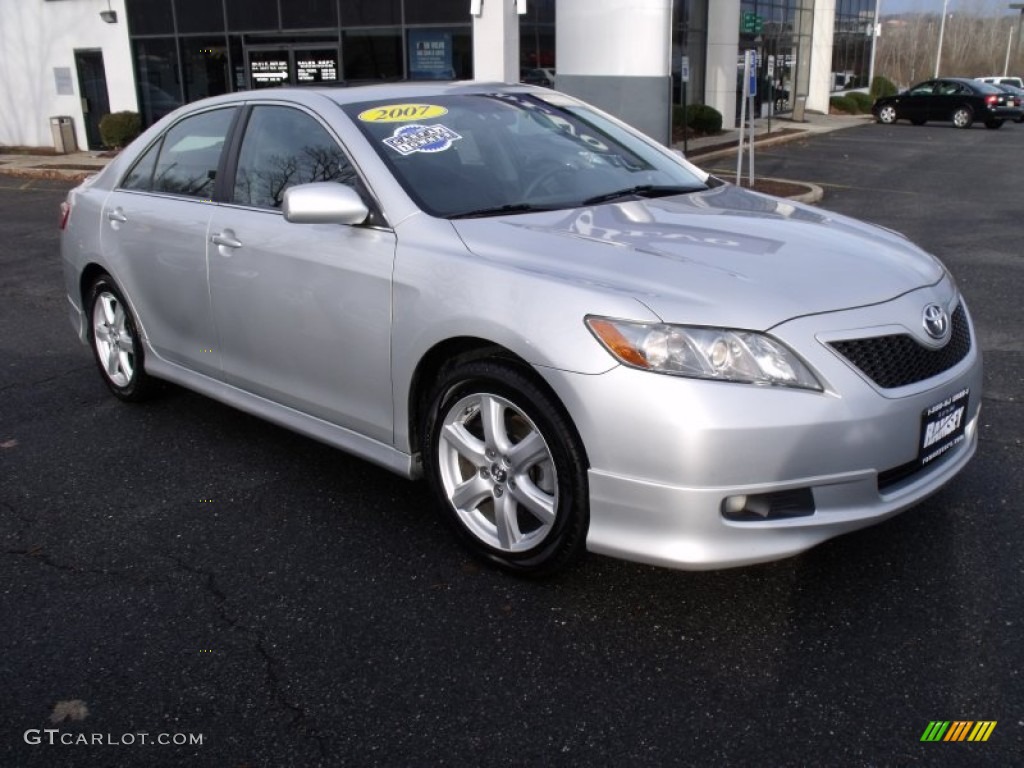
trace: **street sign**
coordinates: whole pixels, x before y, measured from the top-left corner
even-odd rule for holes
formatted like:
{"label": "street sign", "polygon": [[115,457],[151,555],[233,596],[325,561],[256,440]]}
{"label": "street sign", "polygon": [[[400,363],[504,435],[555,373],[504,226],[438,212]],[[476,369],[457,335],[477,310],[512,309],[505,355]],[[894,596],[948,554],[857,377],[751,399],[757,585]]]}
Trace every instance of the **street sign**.
{"label": "street sign", "polygon": [[681,66],[680,73],[682,82],[687,84],[690,80],[690,66],[689,57],[684,55],[681,59]]}
{"label": "street sign", "polygon": [[744,12],[741,19],[741,31],[750,34],[760,34],[763,30],[763,18],[752,12]]}

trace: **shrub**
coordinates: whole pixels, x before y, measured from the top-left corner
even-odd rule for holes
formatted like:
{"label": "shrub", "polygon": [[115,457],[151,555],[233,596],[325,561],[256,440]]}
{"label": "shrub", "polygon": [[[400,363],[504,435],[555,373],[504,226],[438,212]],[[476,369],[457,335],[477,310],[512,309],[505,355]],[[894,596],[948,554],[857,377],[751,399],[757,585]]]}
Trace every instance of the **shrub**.
{"label": "shrub", "polygon": [[835,96],[830,99],[830,106],[834,111],[849,114],[858,114],[859,108],[855,100],[846,95],[843,96]]}
{"label": "shrub", "polygon": [[712,135],[720,133],[722,128],[722,115],[715,109],[706,105],[696,104],[688,104],[686,108],[685,113],[681,105],[673,105],[673,124],[676,129],[680,129],[684,123],[693,134],[700,135]]}
{"label": "shrub", "polygon": [[878,75],[872,81],[870,88],[870,96],[875,99],[898,94],[898,88],[893,82],[884,76]]}
{"label": "shrub", "polygon": [[870,112],[874,99],[868,94],[860,92],[847,93],[847,97],[853,101],[856,104],[858,113],[866,113]]}
{"label": "shrub", "polygon": [[105,115],[101,118],[99,126],[101,138],[106,146],[117,149],[123,148],[141,133],[141,121],[138,113],[130,111],[122,111]]}

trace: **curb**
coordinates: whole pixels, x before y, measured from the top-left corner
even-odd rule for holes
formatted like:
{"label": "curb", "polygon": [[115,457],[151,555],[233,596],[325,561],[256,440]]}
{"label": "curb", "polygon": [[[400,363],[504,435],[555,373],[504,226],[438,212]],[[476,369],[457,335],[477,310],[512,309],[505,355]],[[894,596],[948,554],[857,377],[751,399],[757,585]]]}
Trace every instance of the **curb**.
{"label": "curb", "polygon": [[103,167],[97,167],[95,171],[90,172],[80,171],[63,171],[55,169],[48,169],[36,168],[32,169],[22,168],[5,168],[0,165],[0,176],[28,179],[38,179],[62,181],[77,185],[89,177],[101,171]]}

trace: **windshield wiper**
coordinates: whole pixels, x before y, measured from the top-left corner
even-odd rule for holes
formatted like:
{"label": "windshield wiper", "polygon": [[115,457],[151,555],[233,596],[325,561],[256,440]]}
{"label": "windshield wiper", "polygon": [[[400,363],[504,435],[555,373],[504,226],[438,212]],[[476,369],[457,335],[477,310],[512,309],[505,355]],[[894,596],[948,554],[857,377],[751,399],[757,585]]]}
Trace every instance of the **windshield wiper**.
{"label": "windshield wiper", "polygon": [[457,219],[483,217],[520,213],[545,211],[556,210],[554,207],[540,206],[528,203],[515,203],[478,209],[449,215],[445,218],[452,219]]}
{"label": "windshield wiper", "polygon": [[593,205],[608,202],[622,198],[636,197],[651,198],[696,192],[705,190],[709,187],[704,185],[694,186],[669,186],[645,184],[614,191],[592,197],[583,201],[583,205]]}

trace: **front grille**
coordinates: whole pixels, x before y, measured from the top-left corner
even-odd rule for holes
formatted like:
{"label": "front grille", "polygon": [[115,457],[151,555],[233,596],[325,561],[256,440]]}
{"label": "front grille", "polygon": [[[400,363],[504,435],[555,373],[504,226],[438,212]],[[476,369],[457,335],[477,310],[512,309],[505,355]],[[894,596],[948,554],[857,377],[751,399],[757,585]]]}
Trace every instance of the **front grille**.
{"label": "front grille", "polygon": [[830,346],[880,387],[886,389],[905,386],[931,378],[953,367],[967,356],[971,347],[971,339],[965,310],[962,304],[954,310],[951,320],[951,337],[942,349],[929,349],[908,334],[896,334],[860,339],[830,342]]}

